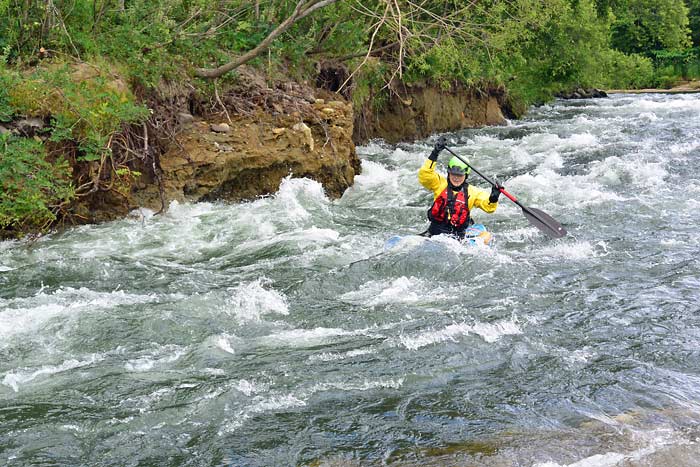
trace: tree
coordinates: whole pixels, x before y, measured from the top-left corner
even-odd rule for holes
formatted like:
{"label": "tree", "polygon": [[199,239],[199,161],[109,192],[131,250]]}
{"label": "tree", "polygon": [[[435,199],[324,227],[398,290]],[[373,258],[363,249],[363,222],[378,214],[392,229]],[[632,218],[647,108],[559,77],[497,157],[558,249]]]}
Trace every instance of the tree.
{"label": "tree", "polygon": [[690,45],[689,31],[688,9],[682,0],[619,0],[613,3],[613,11],[615,19],[611,27],[612,46],[617,49],[626,53],[641,53],[650,56],[652,51],[664,49],[680,49]]}
{"label": "tree", "polygon": [[689,26],[691,31],[691,35],[692,43],[694,47],[700,47],[700,0],[686,0],[686,6],[688,7],[689,11],[688,15],[689,19]]}

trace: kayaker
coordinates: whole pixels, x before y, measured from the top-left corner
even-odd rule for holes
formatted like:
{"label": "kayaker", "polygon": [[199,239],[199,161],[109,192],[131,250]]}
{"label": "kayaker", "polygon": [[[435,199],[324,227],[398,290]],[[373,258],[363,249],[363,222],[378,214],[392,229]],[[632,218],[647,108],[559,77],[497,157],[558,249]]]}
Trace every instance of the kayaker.
{"label": "kayaker", "polygon": [[452,157],[448,162],[447,179],[443,177],[434,170],[439,154],[446,146],[446,137],[440,137],[436,143],[430,155],[418,172],[418,179],[422,186],[433,192],[434,202],[428,213],[430,225],[426,235],[450,234],[461,239],[465,236],[465,231],[473,222],[470,213],[475,207],[480,209],[487,213],[492,213],[497,209],[501,185],[496,182],[490,193],[467,183],[467,177],[471,170],[469,166],[456,157]]}

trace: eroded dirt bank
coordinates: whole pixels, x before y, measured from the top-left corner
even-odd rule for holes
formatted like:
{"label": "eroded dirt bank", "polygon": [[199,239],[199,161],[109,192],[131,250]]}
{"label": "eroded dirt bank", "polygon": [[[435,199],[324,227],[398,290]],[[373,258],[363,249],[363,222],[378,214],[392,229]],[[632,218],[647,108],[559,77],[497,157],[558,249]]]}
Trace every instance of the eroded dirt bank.
{"label": "eroded dirt bank", "polygon": [[[307,177],[321,182],[328,196],[336,199],[351,185],[361,166],[353,142],[352,105],[341,100],[327,101],[318,98],[314,103],[302,102],[298,110],[274,114],[259,110],[246,114],[229,114],[230,119],[212,118],[205,119],[195,118],[185,126],[170,149],[159,158],[166,201],[189,201],[218,200],[238,201],[276,192],[284,177]],[[134,197],[138,204],[156,208],[158,187],[146,180],[135,186]]]}
{"label": "eroded dirt bank", "polygon": [[403,87],[401,91],[392,95],[387,104],[375,112],[368,106],[359,110],[356,114],[354,140],[358,144],[373,138],[380,138],[392,143],[423,138],[435,133],[491,125],[505,124],[503,92],[496,90],[486,92],[462,88],[444,90],[428,86]]}
{"label": "eroded dirt bank", "polygon": [[[293,83],[280,83],[270,88],[262,79],[251,74],[239,87],[229,90],[219,101],[227,110],[189,116],[167,151],[160,158],[161,179],[165,204],[173,200],[182,201],[218,200],[239,201],[276,192],[284,177],[306,177],[319,181],[330,198],[340,197],[360,171],[360,163],[355,150],[355,144],[361,144],[373,138],[381,138],[389,142],[410,141],[438,132],[505,123],[502,107],[502,94],[497,92],[489,94],[463,89],[446,91],[424,86],[404,87],[402,93],[393,96],[380,111],[371,111],[368,105],[357,111],[349,100],[327,89],[320,89]],[[152,178],[144,177],[134,186],[132,204],[160,210],[159,186]]]}

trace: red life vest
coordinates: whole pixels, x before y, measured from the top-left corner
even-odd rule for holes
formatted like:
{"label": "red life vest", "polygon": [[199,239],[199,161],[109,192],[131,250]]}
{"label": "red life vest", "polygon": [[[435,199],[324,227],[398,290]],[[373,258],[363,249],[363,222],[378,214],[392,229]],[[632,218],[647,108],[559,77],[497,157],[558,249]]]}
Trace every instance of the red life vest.
{"label": "red life vest", "polygon": [[468,197],[467,192],[467,186],[466,184],[458,191],[456,197],[453,191],[449,186],[436,198],[428,214],[429,219],[433,222],[450,226],[455,230],[460,230],[467,227],[469,219]]}

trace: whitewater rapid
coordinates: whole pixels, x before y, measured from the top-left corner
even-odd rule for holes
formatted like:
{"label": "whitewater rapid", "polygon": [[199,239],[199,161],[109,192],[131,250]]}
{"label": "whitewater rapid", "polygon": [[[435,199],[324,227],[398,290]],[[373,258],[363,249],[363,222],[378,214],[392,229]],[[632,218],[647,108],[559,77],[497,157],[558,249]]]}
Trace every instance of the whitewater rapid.
{"label": "whitewater rapid", "polygon": [[[474,213],[495,235],[494,247],[465,248],[453,239],[436,239],[428,249],[411,243],[387,251],[383,245],[391,235],[423,232],[432,195],[418,185],[416,174],[436,139],[391,145],[378,140],[359,148],[363,171],[340,200],[330,200],[316,181],[288,177],[274,195],[242,203],[172,204],[162,216],[141,209],[122,221],[74,228],[30,241],[0,241],[0,464],[15,465],[402,465],[523,465],[543,467],[699,465],[700,377],[700,271],[698,265],[700,210],[700,99],[697,95],[620,95],[607,99],[562,101],[532,109],[525,119],[502,126],[446,134],[451,148],[488,176],[495,176],[525,205],[542,209],[564,225],[570,235],[554,242],[530,225],[518,207],[503,197],[495,214]],[[485,189],[489,186],[472,173],[470,182]]]}

